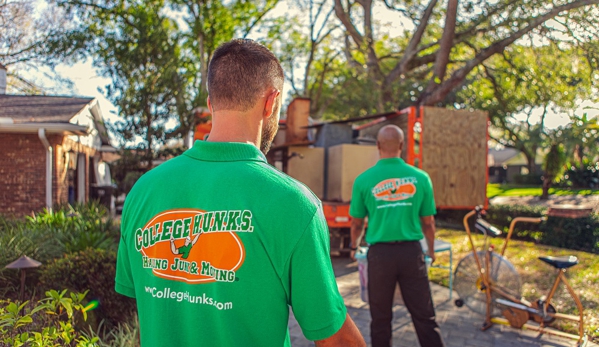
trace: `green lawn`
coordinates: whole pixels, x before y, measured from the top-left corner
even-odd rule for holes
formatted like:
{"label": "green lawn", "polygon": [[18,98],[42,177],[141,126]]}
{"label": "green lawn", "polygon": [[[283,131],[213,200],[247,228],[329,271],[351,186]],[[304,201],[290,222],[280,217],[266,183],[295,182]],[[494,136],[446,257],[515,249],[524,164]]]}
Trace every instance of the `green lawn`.
{"label": "green lawn", "polygon": [[[547,294],[555,278],[555,271],[552,267],[537,259],[540,256],[548,255],[552,256],[573,255],[577,256],[580,263],[569,270],[567,274],[570,283],[579,296],[584,306],[585,329],[590,338],[599,342],[599,289],[599,255],[535,244],[530,242],[512,240],[506,252],[506,257],[513,264],[520,275],[522,284],[522,295],[530,301],[535,301],[542,295]],[[441,229],[436,232],[438,238],[452,243],[454,269],[462,258],[469,254],[470,248],[466,233],[464,231]],[[573,301],[562,284],[552,302],[559,313],[578,314]],[[430,272],[431,281],[448,287],[448,279],[447,270],[432,268]],[[577,326],[565,321],[556,320],[551,326],[570,333],[577,334]],[[449,257],[447,252],[442,252],[437,255],[437,262],[443,265],[449,265]],[[499,238],[492,240],[498,250],[503,243],[504,239]],[[474,235],[476,242],[482,243],[482,235]],[[469,310],[464,307],[460,310]]]}
{"label": "green lawn", "polygon": [[[542,188],[539,186],[529,186],[506,184],[487,184],[487,197],[492,198],[498,196],[541,196],[542,192]],[[555,188],[550,188],[549,194],[560,195],[586,195],[599,194],[599,189],[577,189]]]}

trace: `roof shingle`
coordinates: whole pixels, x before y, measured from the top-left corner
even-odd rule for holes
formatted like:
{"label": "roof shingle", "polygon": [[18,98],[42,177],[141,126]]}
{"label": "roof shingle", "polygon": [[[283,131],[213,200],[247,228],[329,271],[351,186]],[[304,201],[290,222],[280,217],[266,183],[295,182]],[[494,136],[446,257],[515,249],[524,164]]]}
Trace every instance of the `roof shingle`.
{"label": "roof shingle", "polygon": [[52,96],[36,96],[14,95],[0,95],[0,117],[9,117],[13,119],[15,123],[44,123],[48,122],[55,123],[67,123],[87,105],[95,99],[91,98],[62,97]]}

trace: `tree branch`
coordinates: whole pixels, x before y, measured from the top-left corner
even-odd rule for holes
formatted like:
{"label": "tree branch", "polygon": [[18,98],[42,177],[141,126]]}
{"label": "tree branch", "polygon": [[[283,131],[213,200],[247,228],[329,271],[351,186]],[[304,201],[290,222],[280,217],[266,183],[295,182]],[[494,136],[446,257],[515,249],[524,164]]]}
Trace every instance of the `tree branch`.
{"label": "tree branch", "polygon": [[454,72],[451,77],[440,85],[430,93],[423,93],[419,101],[420,105],[432,105],[443,100],[448,93],[456,86],[460,84],[472,69],[493,55],[503,51],[509,45],[546,21],[556,16],[561,12],[593,4],[599,4],[599,0],[579,0],[571,3],[559,6],[554,8],[550,11],[530,21],[530,24],[514,33],[509,37],[494,43],[483,50],[461,68]]}

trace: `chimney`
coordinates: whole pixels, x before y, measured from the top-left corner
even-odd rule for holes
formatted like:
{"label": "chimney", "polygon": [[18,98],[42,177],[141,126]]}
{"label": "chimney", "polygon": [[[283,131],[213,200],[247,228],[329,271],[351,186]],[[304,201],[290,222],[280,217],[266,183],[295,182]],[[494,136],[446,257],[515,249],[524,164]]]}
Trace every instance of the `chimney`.
{"label": "chimney", "polygon": [[6,94],[7,82],[7,72],[6,67],[4,67],[1,63],[0,66],[0,95],[2,95]]}

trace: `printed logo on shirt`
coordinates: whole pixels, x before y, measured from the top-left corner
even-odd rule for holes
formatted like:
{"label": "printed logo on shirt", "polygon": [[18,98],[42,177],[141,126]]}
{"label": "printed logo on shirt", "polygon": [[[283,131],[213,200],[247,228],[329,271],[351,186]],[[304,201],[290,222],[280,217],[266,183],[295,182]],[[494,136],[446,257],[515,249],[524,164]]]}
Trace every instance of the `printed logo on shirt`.
{"label": "printed logo on shirt", "polygon": [[253,233],[252,216],[251,210],[206,211],[195,209],[177,209],[163,212],[155,216],[142,228],[138,228],[135,233],[135,249],[142,254],[142,266],[147,269],[151,269],[154,275],[162,278],[196,284],[218,282],[233,282],[236,278],[236,272],[244,262],[245,256],[245,249],[237,233]]}
{"label": "printed logo on shirt", "polygon": [[387,201],[391,202],[404,200],[413,197],[416,192],[416,187],[417,179],[414,177],[408,177],[404,178],[394,178],[385,180],[380,182],[372,189],[372,193],[375,199],[381,201]]}

